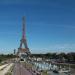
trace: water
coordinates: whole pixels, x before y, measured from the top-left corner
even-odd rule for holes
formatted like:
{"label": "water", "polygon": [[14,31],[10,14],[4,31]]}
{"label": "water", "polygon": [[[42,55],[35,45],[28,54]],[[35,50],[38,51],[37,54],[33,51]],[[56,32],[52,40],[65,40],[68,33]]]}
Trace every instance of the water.
{"label": "water", "polygon": [[50,69],[51,69],[55,68],[53,69],[58,68],[56,65],[52,65],[44,62],[42,63],[38,62],[34,62],[35,68],[39,70],[49,70],[48,72],[48,75],[70,75],[72,74],[60,73],[53,73],[53,71],[50,71]]}
{"label": "water", "polygon": [[52,65],[44,62],[42,63],[38,62],[40,63],[35,62],[34,64],[36,67],[37,69],[37,67],[42,70],[46,70],[55,69],[59,68],[55,65]]}
{"label": "water", "polygon": [[48,72],[48,75],[71,75],[71,74],[59,73],[53,73],[51,70],[49,74]]}

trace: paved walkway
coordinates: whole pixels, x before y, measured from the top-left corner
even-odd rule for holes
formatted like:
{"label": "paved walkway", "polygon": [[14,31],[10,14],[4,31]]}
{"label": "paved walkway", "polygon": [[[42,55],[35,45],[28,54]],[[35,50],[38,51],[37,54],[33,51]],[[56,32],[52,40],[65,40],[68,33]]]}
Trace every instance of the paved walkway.
{"label": "paved walkway", "polygon": [[15,63],[15,66],[13,71],[13,75],[33,75],[28,71],[19,63]]}
{"label": "paved walkway", "polygon": [[5,75],[13,64],[12,62],[11,64],[10,64],[4,68],[4,69],[0,71],[0,75]]}
{"label": "paved walkway", "polygon": [[8,64],[5,64],[0,66],[0,70],[6,67]]}

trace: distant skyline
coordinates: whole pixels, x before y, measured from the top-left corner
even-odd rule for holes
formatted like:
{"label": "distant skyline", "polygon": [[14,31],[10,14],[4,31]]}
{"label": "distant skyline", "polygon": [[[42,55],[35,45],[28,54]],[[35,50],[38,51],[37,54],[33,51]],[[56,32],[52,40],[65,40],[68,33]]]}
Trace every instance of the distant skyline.
{"label": "distant skyline", "polygon": [[13,50],[18,48],[20,44],[20,40],[22,36],[22,17],[25,16],[26,16],[26,31],[27,43],[29,48],[32,53],[40,53],[57,52],[75,52],[75,1],[73,0],[0,0],[0,53],[13,53]]}

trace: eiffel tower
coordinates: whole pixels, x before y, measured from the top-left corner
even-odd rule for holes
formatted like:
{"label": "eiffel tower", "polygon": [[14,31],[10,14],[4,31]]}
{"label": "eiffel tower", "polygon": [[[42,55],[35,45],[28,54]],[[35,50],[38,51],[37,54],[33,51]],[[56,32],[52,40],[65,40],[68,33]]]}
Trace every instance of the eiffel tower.
{"label": "eiffel tower", "polygon": [[[26,37],[26,33],[25,30],[26,32],[25,27],[25,17],[22,18],[23,23],[22,34],[22,39],[20,41],[20,47],[18,49],[18,56],[25,55],[27,56],[31,54],[30,53],[27,43]],[[23,47],[24,45],[24,49]]]}

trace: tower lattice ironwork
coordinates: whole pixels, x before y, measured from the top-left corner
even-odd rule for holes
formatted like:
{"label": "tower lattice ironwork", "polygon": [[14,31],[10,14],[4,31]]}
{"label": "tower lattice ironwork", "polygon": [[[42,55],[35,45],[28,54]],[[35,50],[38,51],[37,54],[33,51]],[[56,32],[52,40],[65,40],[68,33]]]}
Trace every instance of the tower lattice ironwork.
{"label": "tower lattice ironwork", "polygon": [[[20,41],[20,47],[18,49],[18,54],[22,54],[21,53],[29,55],[30,53],[27,43],[26,36],[26,29],[25,20],[26,22],[25,17],[23,17],[22,20],[23,24],[22,22],[23,26],[22,24],[23,28],[22,26],[22,39]],[[24,48],[22,47],[24,44]]]}

